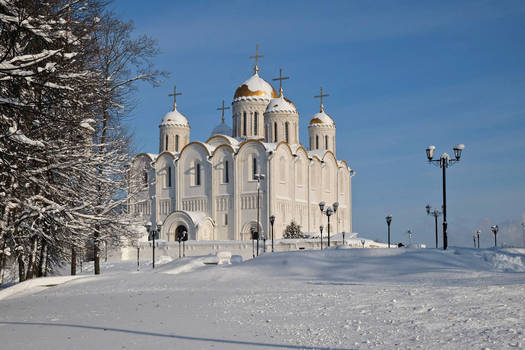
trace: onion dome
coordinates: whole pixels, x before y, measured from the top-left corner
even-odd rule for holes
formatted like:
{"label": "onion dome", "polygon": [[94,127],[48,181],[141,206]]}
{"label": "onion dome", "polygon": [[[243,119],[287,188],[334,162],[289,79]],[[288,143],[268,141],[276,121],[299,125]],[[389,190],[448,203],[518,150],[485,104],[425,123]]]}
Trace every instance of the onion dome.
{"label": "onion dome", "polygon": [[271,99],[264,113],[297,113],[297,111],[295,105],[289,100],[284,97],[281,88],[281,92],[279,97]]}
{"label": "onion dome", "polygon": [[189,127],[189,123],[186,117],[180,113],[177,109],[175,105],[173,110],[169,112],[164,116],[160,125],[161,126],[184,126]]}
{"label": "onion dome", "polygon": [[257,71],[257,69],[252,77],[251,77],[238,87],[234,95],[234,102],[239,100],[248,99],[264,99],[269,100],[272,98],[277,98],[278,96],[276,92],[272,86],[267,82],[259,76]]}
{"label": "onion dome", "polygon": [[232,129],[223,121],[212,130],[211,136],[218,135],[222,135],[231,136],[232,134]]}
{"label": "onion dome", "polygon": [[323,108],[321,111],[315,114],[311,120],[309,125],[312,126],[324,126],[335,127],[335,124],[332,118],[324,112]]}

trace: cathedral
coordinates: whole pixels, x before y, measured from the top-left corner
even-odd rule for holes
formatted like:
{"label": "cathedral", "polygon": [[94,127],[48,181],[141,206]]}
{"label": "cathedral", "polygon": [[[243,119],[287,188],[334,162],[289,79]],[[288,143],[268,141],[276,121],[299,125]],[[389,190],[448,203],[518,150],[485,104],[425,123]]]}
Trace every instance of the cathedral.
{"label": "cathedral", "polygon": [[[129,212],[143,221],[162,227],[156,238],[167,241],[174,241],[179,233],[186,232],[189,240],[249,240],[253,231],[259,232],[259,236],[270,238],[272,225],[269,217],[274,216],[273,228],[275,239],[282,238],[285,228],[293,221],[300,225],[303,232],[318,233],[320,225],[327,227],[327,218],[320,210],[319,202],[326,202],[327,207],[336,203],[337,210],[330,218],[330,233],[352,232],[351,178],[355,173],[345,161],[336,159],[336,128],[334,120],[324,110],[322,88],[320,95],[320,110],[311,117],[308,127],[308,150],[299,141],[299,115],[293,102],[286,98],[281,87],[279,93],[259,75],[256,52],[253,74],[235,90],[232,103],[232,128],[224,120],[224,111],[230,107],[222,107],[222,122],[215,127],[206,141],[190,141],[190,121],[177,109],[176,98],[178,94],[175,89],[173,109],[162,118],[159,127],[159,154],[142,153],[134,157],[131,166]],[[282,74],[276,79],[282,83]]]}

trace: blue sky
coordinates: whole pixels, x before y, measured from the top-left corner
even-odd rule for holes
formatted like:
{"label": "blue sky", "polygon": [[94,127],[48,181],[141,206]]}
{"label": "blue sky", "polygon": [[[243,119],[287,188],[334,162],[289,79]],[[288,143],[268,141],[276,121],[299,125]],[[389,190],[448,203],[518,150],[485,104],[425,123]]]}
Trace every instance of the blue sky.
{"label": "blue sky", "polygon": [[[256,42],[265,57],[260,60],[260,75],[268,81],[277,76],[281,67],[291,79],[284,82],[285,95],[297,105],[301,120],[301,140],[307,146],[307,124],[318,109],[318,100],[313,98],[321,85],[330,96],[325,101],[326,112],[334,118],[337,126],[337,158],[346,160],[358,173],[353,179],[354,231],[370,238],[386,239],[385,215],[393,215],[392,229],[393,241],[407,241],[407,229],[415,231],[414,240],[434,245],[433,217],[426,216],[424,205],[441,206],[441,171],[426,162],[425,149],[430,143],[437,146],[436,154],[452,153],[453,144],[464,143],[466,147],[462,161],[447,171],[449,245],[472,245],[472,232],[482,229],[481,245],[491,246],[490,225],[500,224],[499,241],[517,244],[523,242],[519,222],[525,219],[525,1],[367,1],[295,2],[200,1],[182,2],[117,0],[111,6],[123,19],[135,21],[137,34],[146,34],[158,40],[161,53],[154,62],[172,75],[158,89],[142,84],[137,93],[137,107],[128,122],[135,135],[136,152],[158,152],[158,124],[173,102],[168,96],[174,84],[184,93],[178,100],[179,109],[191,121],[191,140],[205,140],[221,118],[217,109],[223,99],[230,105],[236,87],[251,75],[253,62],[247,57],[254,54]],[[231,126],[231,113],[226,120]]]}

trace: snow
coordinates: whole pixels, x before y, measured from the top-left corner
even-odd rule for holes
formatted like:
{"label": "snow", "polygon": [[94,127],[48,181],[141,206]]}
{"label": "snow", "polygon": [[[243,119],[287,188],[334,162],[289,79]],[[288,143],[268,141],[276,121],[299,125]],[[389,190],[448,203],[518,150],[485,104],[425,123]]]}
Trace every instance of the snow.
{"label": "snow", "polygon": [[160,125],[163,126],[171,125],[178,126],[189,126],[189,123],[186,117],[183,115],[175,108],[175,109],[167,113],[163,118]]}
{"label": "snow", "polygon": [[5,289],[1,293],[10,295],[0,302],[0,334],[3,349],[59,349],[64,348],[87,349],[141,349],[145,348],[174,349],[393,349],[471,349],[523,348],[525,344],[525,249],[474,249],[453,247],[446,251],[430,249],[332,249],[321,251],[301,251],[264,254],[255,259],[223,265],[209,264],[214,256],[174,259],[159,257],[155,271],[144,265],[138,273],[133,263],[104,263],[102,275],[77,278],[61,282],[55,277],[30,281]]}
{"label": "snow", "polygon": [[276,94],[272,86],[258,75],[258,73],[256,73],[238,87],[241,88],[244,84],[251,92],[255,92],[260,91],[265,93],[259,96],[241,96],[234,99],[234,102],[239,100],[252,99],[261,99],[270,100]]}
{"label": "snow", "polygon": [[281,95],[280,97],[272,99],[269,103],[266,109],[265,113],[297,113],[296,109],[295,108],[292,104],[285,100],[283,96]]}
{"label": "snow", "polygon": [[10,133],[9,137],[19,143],[21,143],[37,147],[44,148],[44,144],[40,141],[30,139],[14,126],[13,127],[9,127],[8,132]]}
{"label": "snow", "polygon": [[323,111],[322,111],[315,114],[310,122],[311,127],[312,126],[326,126],[335,127],[335,124],[332,118]]}

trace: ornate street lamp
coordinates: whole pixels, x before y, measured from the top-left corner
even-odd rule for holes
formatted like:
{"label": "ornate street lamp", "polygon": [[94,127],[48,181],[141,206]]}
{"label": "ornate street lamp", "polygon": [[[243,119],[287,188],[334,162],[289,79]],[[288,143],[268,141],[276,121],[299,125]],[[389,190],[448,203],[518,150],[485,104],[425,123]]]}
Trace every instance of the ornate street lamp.
{"label": "ornate street lamp", "polygon": [[480,235],[481,231],[479,230],[476,231],[477,237],[477,247],[479,250],[480,246]]}
{"label": "ornate street lamp", "polygon": [[409,246],[412,245],[412,234],[413,234],[411,230],[410,229],[407,231],[409,238]]}
{"label": "ornate street lamp", "polygon": [[273,215],[272,214],[269,218],[271,226],[272,232],[271,231],[272,247],[272,252],[274,252],[274,228],[275,216]]}
{"label": "ornate street lamp", "polygon": [[432,210],[431,206],[427,204],[425,208],[426,208],[427,215],[429,215],[434,216],[435,222],[435,243],[437,249],[438,247],[438,227],[437,218],[443,213],[437,209]]}
{"label": "ornate street lamp", "polygon": [[451,159],[447,153],[443,153],[439,159],[433,159],[435,148],[435,146],[431,145],[426,149],[426,153],[429,163],[434,164],[442,168],[443,195],[443,249],[446,250],[448,245],[447,235],[446,200],[446,168],[460,161],[461,156],[462,152],[465,147],[463,144],[458,144],[453,148],[455,159]]}
{"label": "ornate street lamp", "polygon": [[255,246],[256,232],[253,226],[249,228],[251,229],[250,230],[252,242],[252,248],[253,258],[255,258]]}
{"label": "ornate street lamp", "polygon": [[320,229],[321,245],[321,250],[323,250],[323,241],[322,234],[324,226],[322,225],[320,225],[319,229]]}
{"label": "ornate street lamp", "polygon": [[[337,213],[339,205],[339,202],[335,201],[332,205],[334,216]],[[338,215],[339,215],[338,213],[335,219],[334,219],[336,222],[336,229],[334,230],[339,230],[339,226]],[[337,231],[336,232],[337,234]]]}
{"label": "ornate street lamp", "polygon": [[256,220],[257,226],[256,230],[257,236],[257,257],[259,254],[259,212],[260,204],[259,206],[260,200],[259,201],[260,195],[260,182],[265,179],[265,175],[260,173],[254,175],[254,179],[257,180],[257,222]]}
{"label": "ornate street lamp", "polygon": [[495,248],[496,247],[497,249],[497,234],[499,230],[499,229],[498,225],[493,225],[495,226],[491,226],[491,229],[494,235]]}
{"label": "ornate street lamp", "polygon": [[474,248],[476,248],[476,234],[473,234],[473,238]]}
{"label": "ornate street lamp", "polygon": [[523,233],[523,242],[525,248],[525,222],[521,222],[522,229]]}
{"label": "ornate street lamp", "polygon": [[330,216],[333,215],[333,211],[331,207],[328,207],[326,210],[326,215],[328,219],[327,230],[327,237],[328,235],[327,242],[327,246],[330,247]]}
{"label": "ornate street lamp", "polygon": [[386,221],[388,228],[388,248],[390,248],[390,241],[391,243],[390,236],[390,225],[392,220],[392,216],[391,215],[387,215],[389,216],[386,216]]}
{"label": "ornate street lamp", "polygon": [[149,221],[144,225],[147,230],[148,234],[151,235],[152,239],[152,267],[154,270],[155,266],[155,241],[157,233],[161,230],[162,223],[160,220],[156,225],[156,227],[152,225],[153,224]]}

